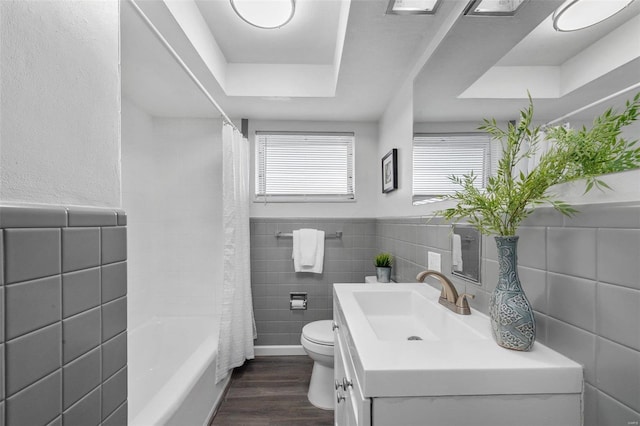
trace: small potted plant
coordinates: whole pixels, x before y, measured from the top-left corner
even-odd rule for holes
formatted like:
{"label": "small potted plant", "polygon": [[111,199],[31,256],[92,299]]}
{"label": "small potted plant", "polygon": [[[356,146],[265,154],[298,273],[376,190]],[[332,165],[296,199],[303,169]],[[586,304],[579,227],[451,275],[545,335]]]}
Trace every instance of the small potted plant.
{"label": "small potted plant", "polygon": [[393,256],[389,253],[380,253],[375,257],[374,262],[376,269],[377,281],[380,283],[389,283],[390,281],[392,264],[393,262]]}

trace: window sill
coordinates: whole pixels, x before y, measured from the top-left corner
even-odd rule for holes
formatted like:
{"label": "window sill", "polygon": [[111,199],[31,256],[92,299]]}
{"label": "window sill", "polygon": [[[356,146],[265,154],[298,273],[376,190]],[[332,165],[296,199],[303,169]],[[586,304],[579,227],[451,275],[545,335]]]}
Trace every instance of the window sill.
{"label": "window sill", "polygon": [[353,203],[357,202],[357,199],[335,199],[337,198],[329,199],[315,198],[293,197],[280,197],[276,199],[264,199],[254,198],[252,202],[258,204],[271,204],[294,203],[314,203],[318,204],[333,203]]}

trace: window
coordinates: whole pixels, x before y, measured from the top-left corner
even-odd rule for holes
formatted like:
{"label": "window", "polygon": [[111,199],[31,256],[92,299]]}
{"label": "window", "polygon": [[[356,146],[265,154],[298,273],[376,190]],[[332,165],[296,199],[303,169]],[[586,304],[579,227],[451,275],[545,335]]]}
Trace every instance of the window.
{"label": "window", "polygon": [[485,187],[489,177],[497,168],[499,144],[491,142],[490,136],[483,134],[415,134],[413,148],[413,203],[417,204],[432,201],[443,195],[453,194],[460,187],[448,178],[453,175],[460,176],[472,172],[476,175],[475,186],[480,189]]}
{"label": "window", "polygon": [[257,200],[268,202],[341,201],[354,200],[354,157],[353,153],[354,133],[340,133],[256,132],[255,196]]}

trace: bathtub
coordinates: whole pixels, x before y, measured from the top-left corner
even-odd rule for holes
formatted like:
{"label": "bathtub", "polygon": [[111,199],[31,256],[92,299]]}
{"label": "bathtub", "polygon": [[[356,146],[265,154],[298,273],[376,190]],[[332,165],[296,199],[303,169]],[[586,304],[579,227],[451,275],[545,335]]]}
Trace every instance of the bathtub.
{"label": "bathtub", "polygon": [[219,403],[229,378],[215,385],[215,376],[218,330],[216,321],[210,317],[157,317],[129,331],[128,352],[129,379],[128,388],[128,406],[129,424],[136,426],[165,425],[206,425],[213,412]]}

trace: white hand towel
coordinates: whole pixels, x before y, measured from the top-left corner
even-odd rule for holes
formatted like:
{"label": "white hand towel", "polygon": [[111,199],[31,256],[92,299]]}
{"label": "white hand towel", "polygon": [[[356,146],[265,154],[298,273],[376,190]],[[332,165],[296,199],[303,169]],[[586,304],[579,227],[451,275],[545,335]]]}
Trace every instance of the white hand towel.
{"label": "white hand towel", "polygon": [[461,246],[461,236],[458,234],[452,234],[452,261],[453,267],[455,271],[462,271],[463,269],[462,251]]}
{"label": "white hand towel", "polygon": [[314,266],[305,266],[301,264],[300,259],[301,259],[300,252],[300,241],[299,231],[293,231],[293,247],[292,256],[294,264],[294,272],[307,272],[321,274],[323,270],[324,250],[324,240],[325,235],[324,231],[317,231],[316,240],[316,248]]}
{"label": "white hand towel", "polygon": [[314,266],[316,261],[317,241],[318,231],[315,229],[300,229],[299,232],[299,244],[298,244],[300,256],[300,264],[303,266]]}

